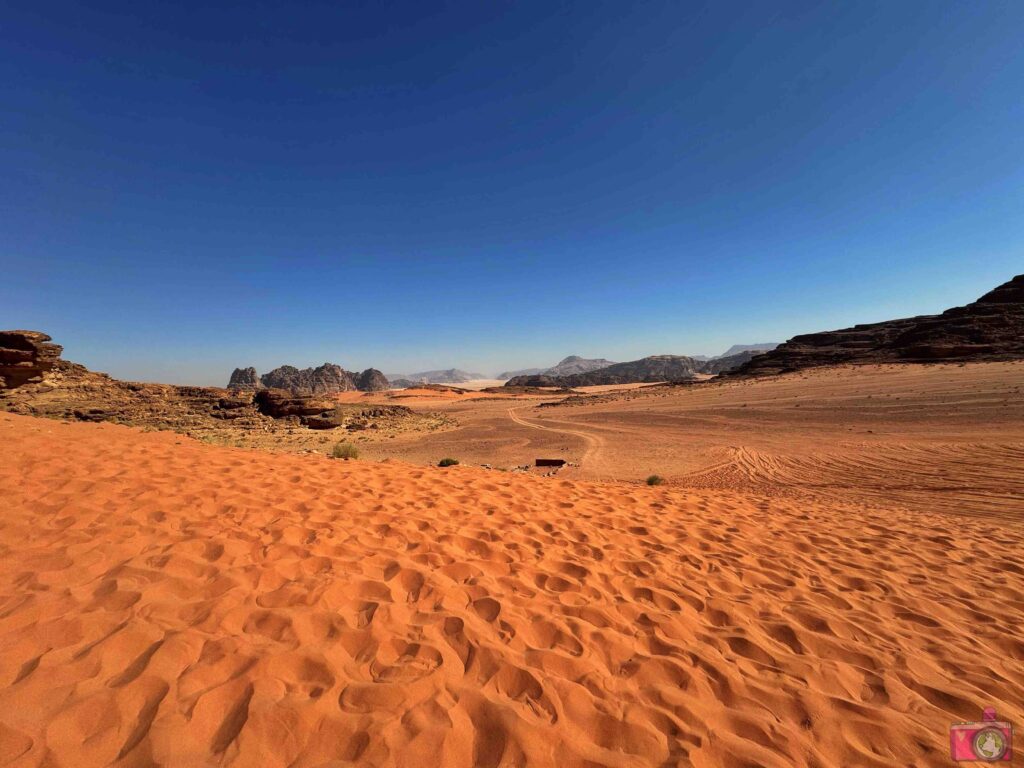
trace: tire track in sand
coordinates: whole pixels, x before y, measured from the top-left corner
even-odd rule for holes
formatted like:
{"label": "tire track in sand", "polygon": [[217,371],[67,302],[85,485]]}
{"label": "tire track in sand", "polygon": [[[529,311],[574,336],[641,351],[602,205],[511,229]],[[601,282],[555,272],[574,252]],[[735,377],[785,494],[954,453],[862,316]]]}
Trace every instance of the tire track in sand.
{"label": "tire track in sand", "polygon": [[512,421],[520,425],[541,430],[572,435],[584,440],[587,446],[578,461],[581,469],[590,462],[599,463],[593,461],[605,445],[605,440],[601,437],[588,432],[545,425],[531,422],[518,415],[516,411],[529,406],[521,406],[517,408],[508,408],[508,415]]}

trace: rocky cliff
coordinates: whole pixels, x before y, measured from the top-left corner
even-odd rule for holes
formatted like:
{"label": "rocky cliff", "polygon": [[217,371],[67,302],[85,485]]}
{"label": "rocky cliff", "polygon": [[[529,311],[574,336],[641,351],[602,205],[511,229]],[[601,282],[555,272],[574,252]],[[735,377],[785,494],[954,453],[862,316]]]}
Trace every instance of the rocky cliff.
{"label": "rocky cliff", "polygon": [[0,331],[0,389],[12,389],[28,383],[40,381],[45,373],[51,371],[59,359],[63,349],[60,345],[50,343],[52,337],[41,332],[25,330]]}
{"label": "rocky cliff", "polygon": [[937,314],[859,325],[844,329],[796,336],[773,350],[757,356],[735,371],[733,375],[763,375],[824,365],[917,362],[1004,360],[1024,358],[1024,275],[1019,275],[970,304]]}
{"label": "rocky cliff", "polygon": [[[260,388],[253,392],[255,369],[236,369],[232,377],[233,388],[198,387],[122,381],[59,358],[62,348],[49,342],[47,334],[30,331],[0,331],[0,411],[60,419],[115,423],[151,429],[172,430],[203,439],[270,447],[308,445],[303,430],[294,430],[299,425],[314,429],[374,430],[381,434],[435,428],[446,421],[440,416],[418,414],[405,407],[385,405],[339,404],[331,393],[301,395],[285,390]],[[383,378],[379,371],[368,369],[357,377],[365,387],[381,387]],[[319,387],[337,373],[328,370],[325,375],[314,375],[302,380]]]}

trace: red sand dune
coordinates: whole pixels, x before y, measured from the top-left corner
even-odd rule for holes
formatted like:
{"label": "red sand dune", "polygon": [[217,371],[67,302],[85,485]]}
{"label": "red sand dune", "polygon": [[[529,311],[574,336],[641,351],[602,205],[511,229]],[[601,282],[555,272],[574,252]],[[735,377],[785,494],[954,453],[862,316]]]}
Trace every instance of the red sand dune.
{"label": "red sand dune", "polygon": [[347,462],[207,446],[178,436],[107,425],[66,424],[4,414],[0,416],[0,766],[559,766],[949,766],[947,729],[953,721],[977,719],[985,705],[1024,726],[1024,556],[1021,518],[990,520],[719,491],[550,480],[458,467],[446,470],[396,463]]}

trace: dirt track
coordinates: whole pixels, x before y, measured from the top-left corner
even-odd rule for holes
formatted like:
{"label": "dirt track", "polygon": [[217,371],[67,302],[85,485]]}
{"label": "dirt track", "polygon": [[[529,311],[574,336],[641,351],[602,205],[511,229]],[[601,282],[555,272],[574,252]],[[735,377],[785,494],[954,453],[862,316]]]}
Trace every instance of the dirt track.
{"label": "dirt track", "polygon": [[591,404],[537,408],[540,399],[521,401],[479,400],[435,406],[460,421],[458,429],[367,446],[368,455],[432,463],[445,454],[455,456],[467,463],[512,466],[531,463],[538,456],[559,456],[582,466],[563,470],[567,478],[640,480],[655,472],[676,484],[702,488],[745,489],[771,494],[792,494],[863,503],[897,503],[914,509],[1017,516],[1024,509],[1024,362],[921,366],[873,366],[820,369],[768,379],[628,392],[602,397]]}

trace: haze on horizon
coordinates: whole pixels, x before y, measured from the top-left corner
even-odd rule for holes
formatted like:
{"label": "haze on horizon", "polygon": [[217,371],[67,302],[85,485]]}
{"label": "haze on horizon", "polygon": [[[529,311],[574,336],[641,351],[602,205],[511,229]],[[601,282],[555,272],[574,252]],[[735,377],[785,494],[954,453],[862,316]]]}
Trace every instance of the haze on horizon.
{"label": "haze on horizon", "polygon": [[1019,55],[1024,3],[602,3],[316,3],[285,7],[277,4],[37,4],[13,0],[0,27],[0,170],[0,327],[44,330],[65,347],[65,358],[129,379],[223,385],[234,366],[338,364],[400,373],[452,367],[485,372],[552,365],[569,354],[625,361],[652,354],[719,354],[733,344],[782,341],[795,334],[936,311],[967,303],[1024,269],[1024,60]]}

